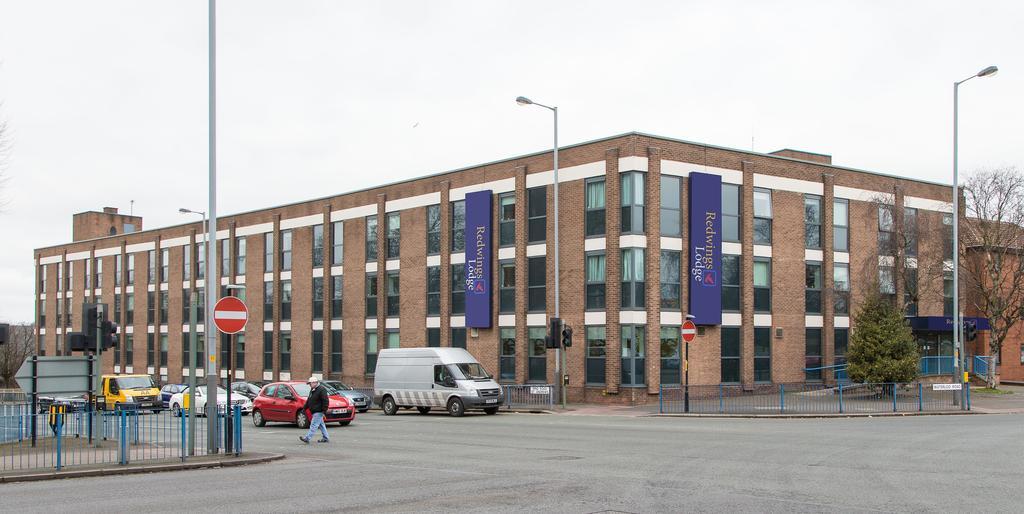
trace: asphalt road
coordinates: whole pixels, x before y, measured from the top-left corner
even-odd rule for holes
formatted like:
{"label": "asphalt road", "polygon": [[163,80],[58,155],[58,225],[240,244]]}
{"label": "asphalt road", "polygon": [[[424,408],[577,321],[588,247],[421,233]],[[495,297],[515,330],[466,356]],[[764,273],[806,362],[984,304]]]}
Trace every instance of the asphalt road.
{"label": "asphalt road", "polygon": [[287,459],[275,463],[236,468],[0,485],[0,510],[8,512],[52,512],[54,508],[79,512],[316,512],[346,510],[384,512],[460,511],[627,512],[892,512],[925,511],[1020,512],[1024,505],[1024,415],[931,416],[899,418],[767,419],[714,419],[508,414],[454,418],[441,415],[419,416],[414,411],[389,418],[375,412],[359,416],[350,428],[331,427],[332,443],[304,445],[297,440],[300,430],[283,425],[254,429],[246,418],[245,449],[287,453]]}

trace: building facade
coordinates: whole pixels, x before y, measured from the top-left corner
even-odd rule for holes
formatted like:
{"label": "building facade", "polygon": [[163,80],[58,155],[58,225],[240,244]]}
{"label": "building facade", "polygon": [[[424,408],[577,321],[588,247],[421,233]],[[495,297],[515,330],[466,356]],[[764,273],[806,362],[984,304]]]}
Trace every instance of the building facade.
{"label": "building facade", "polygon": [[[702,325],[689,350],[690,384],[834,381],[830,366],[844,363],[851,319],[860,298],[881,291],[916,316],[950,316],[951,187],[835,166],[829,156],[789,150],[765,155],[632,132],[560,149],[560,317],[574,329],[573,346],[566,351],[569,401],[647,402],[665,385],[682,382],[684,349],[678,331],[689,309],[693,282],[691,218],[691,174],[706,174],[721,182],[716,236],[720,322]],[[473,353],[502,383],[555,383],[554,351],[544,348],[547,323],[554,311],[554,218],[552,154],[543,152],[341,195],[218,218],[216,284],[224,297],[228,283],[242,285],[251,320],[233,345],[240,378],[267,380],[318,375],[336,377],[356,385],[371,384],[376,354],[382,347],[461,346]],[[60,353],[66,332],[80,330],[82,301],[106,302],[122,328],[120,347],[103,355],[106,370],[147,372],[175,382],[185,374],[189,292],[206,288],[204,234],[199,223],[111,235],[101,231],[110,223],[77,219],[74,242],[35,250],[39,347],[49,355]],[[490,306],[488,328],[466,328],[466,195],[478,191],[491,191]],[[923,353],[951,354],[950,335],[921,333]]]}

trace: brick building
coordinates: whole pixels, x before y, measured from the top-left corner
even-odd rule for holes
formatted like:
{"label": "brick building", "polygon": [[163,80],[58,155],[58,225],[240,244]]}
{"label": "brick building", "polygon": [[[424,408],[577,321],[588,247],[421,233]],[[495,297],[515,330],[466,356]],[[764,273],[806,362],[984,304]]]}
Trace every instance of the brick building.
{"label": "brick building", "polygon": [[[561,317],[575,329],[574,346],[567,351],[570,401],[647,402],[662,383],[679,385],[682,375],[679,330],[690,299],[690,173],[706,173],[721,178],[721,323],[704,325],[690,349],[690,381],[694,384],[833,381],[829,366],[843,362],[852,312],[863,295],[880,290],[905,303],[911,316],[949,316],[951,187],[831,165],[831,156],[791,150],[762,154],[635,133],[630,133],[562,148],[560,154]],[[552,152],[542,152],[340,195],[221,217],[217,224],[218,285],[242,284],[251,319],[235,348],[242,378],[269,379],[329,375],[357,385],[370,384],[377,350],[397,346],[464,346],[504,383],[554,383],[554,351],[543,348],[547,319],[554,313]],[[110,212],[76,215],[74,242],[35,250],[39,344],[48,356],[59,352],[65,332],[79,330],[82,301],[110,303],[123,328],[121,346],[103,357],[107,370],[148,372],[174,382],[182,378],[189,290],[205,288],[203,234],[199,223],[108,235],[108,226],[141,225],[140,218],[110,220]],[[484,189],[493,192],[490,328],[465,328],[465,196]],[[946,355],[950,335],[920,333],[923,351]]]}

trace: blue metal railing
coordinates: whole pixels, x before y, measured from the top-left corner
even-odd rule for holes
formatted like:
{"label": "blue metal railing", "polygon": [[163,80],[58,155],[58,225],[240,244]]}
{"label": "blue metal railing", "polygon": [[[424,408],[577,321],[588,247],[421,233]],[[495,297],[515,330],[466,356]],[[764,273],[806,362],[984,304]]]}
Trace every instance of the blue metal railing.
{"label": "blue metal railing", "polygon": [[994,363],[994,359],[992,356],[988,356],[978,355],[980,356],[975,356],[970,360],[971,364],[971,370],[974,375],[985,379],[989,378],[991,374],[994,374],[996,367]]}
{"label": "blue metal railing", "polygon": [[920,376],[951,375],[955,372],[955,362],[953,356],[927,356],[921,358],[920,365]]}

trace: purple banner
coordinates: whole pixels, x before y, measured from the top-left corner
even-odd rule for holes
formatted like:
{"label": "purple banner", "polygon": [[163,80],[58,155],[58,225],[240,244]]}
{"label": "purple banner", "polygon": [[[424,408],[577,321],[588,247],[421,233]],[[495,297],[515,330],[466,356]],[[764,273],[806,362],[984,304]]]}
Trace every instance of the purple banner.
{"label": "purple banner", "polygon": [[689,242],[690,281],[689,286],[689,313],[695,316],[694,323],[701,325],[720,325],[722,320],[721,297],[721,187],[721,176],[692,172],[689,176],[690,223]]}
{"label": "purple banner", "polygon": [[491,236],[492,228],[492,200],[493,194],[491,190],[467,193],[465,200],[465,278],[466,328],[491,328],[491,318],[492,278],[491,280],[492,244]]}

